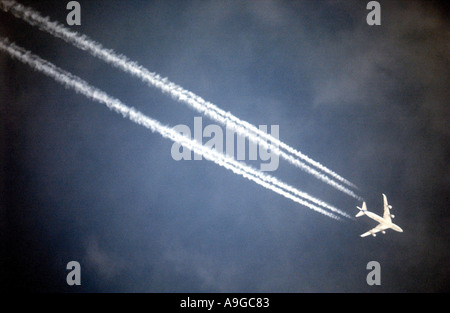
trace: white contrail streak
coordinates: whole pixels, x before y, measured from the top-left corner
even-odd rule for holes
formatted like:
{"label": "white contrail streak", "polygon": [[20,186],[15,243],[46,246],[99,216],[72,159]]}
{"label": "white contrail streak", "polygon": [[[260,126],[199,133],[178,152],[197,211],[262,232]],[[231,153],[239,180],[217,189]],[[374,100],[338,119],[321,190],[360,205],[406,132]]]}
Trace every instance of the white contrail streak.
{"label": "white contrail streak", "polygon": [[[211,103],[160,76],[151,72],[122,55],[118,55],[114,51],[106,49],[100,44],[85,36],[72,31],[57,22],[53,22],[47,17],[43,17],[40,13],[13,0],[0,0],[1,9],[8,12],[32,25],[60,38],[118,68],[140,79],[149,85],[155,87],[168,94],[174,99],[187,105],[204,115],[226,126],[239,134],[260,145],[285,159],[292,164],[321,180],[338,190],[358,200],[363,200],[351,190],[301,161],[299,159],[307,162],[337,180],[351,187],[357,188],[355,185],[324,166],[272,136],[262,131],[253,125],[236,117],[229,112],[224,111]],[[282,151],[280,147],[288,152]]]}
{"label": "white contrail streak", "polygon": [[51,63],[12,43],[6,39],[0,37],[0,49],[8,53],[11,57],[15,58],[61,83],[66,87],[74,90],[93,100],[104,104],[110,109],[118,113],[136,123],[145,127],[153,132],[157,132],[165,138],[170,139],[195,152],[202,155],[207,159],[223,167],[283,196],[324,215],[335,219],[340,220],[340,217],[305,200],[308,200],[322,206],[351,219],[349,215],[319,200],[284,183],[273,177],[237,161],[230,157],[204,146],[196,141],[182,135],[173,129],[168,127],[132,108],[127,106],[117,99],[113,98],[104,92],[90,85],[82,79],[67,72],[57,67]]}

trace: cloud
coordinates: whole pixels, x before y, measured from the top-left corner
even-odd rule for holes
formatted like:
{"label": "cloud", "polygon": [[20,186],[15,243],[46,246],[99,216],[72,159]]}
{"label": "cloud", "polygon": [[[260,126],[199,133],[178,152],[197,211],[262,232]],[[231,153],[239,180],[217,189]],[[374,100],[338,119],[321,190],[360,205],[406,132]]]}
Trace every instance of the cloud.
{"label": "cloud", "polygon": [[87,241],[85,248],[85,254],[83,259],[85,260],[87,268],[94,271],[98,275],[103,279],[107,281],[111,281],[119,275],[124,269],[124,264],[122,259],[115,254],[110,252],[104,247],[99,244],[98,240],[95,236],[91,236]]}
{"label": "cloud", "polygon": [[[382,4],[382,25],[369,27],[364,20],[353,28],[340,31],[336,36],[326,33],[322,34],[319,39],[314,39],[316,51],[321,51],[312,61],[312,66],[318,69],[314,75],[314,104],[319,105],[352,105],[361,107],[377,105],[386,106],[406,106],[426,118],[432,130],[447,136],[450,134],[448,127],[445,127],[445,120],[448,120],[449,112],[447,101],[450,93],[446,85],[450,77],[449,65],[450,39],[449,23],[434,7],[423,2],[413,1],[406,3],[397,2]],[[412,91],[413,97],[404,96]]]}
{"label": "cloud", "polygon": [[[39,228],[26,230],[35,236],[45,224],[46,245],[77,255],[81,246],[82,288],[118,291],[366,291],[365,266],[369,260],[379,260],[382,267],[382,290],[399,291],[445,290],[448,226],[446,195],[450,181],[448,158],[449,35],[447,19],[428,1],[382,1],[382,27],[370,27],[365,23],[367,1],[266,1],[172,2],[168,1],[129,6],[128,2],[84,4],[83,32],[220,106],[253,124],[280,124],[280,138],[357,183],[375,212],[381,208],[381,192],[387,193],[394,208],[397,222],[406,231],[401,234],[392,232],[363,241],[358,235],[372,226],[371,221],[336,223],[286,200],[207,162],[174,162],[170,156],[170,143],[110,114],[24,67],[13,65],[1,78],[14,77],[7,92],[13,137],[9,140],[17,148],[12,161],[16,185],[6,186],[17,195],[17,220],[27,213],[53,217],[39,220]],[[43,53],[61,67],[74,70],[79,75],[169,125],[192,122],[194,114],[166,97],[75,49],[22,24],[19,33],[8,34],[12,40],[25,41],[24,45],[35,53]],[[338,203],[352,213],[357,203],[280,161],[280,177],[334,204]],[[44,14],[57,18],[61,11],[49,0],[38,7]],[[120,30],[113,33],[103,31],[112,27]],[[6,27],[12,30],[19,23]]]}

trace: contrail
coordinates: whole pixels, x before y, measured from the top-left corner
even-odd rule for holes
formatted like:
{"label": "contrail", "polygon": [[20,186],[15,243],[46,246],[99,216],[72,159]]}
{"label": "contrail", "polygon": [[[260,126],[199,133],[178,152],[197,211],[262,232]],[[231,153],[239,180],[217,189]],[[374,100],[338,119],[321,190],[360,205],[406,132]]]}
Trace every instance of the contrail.
{"label": "contrail", "polygon": [[206,147],[196,141],[182,135],[173,129],[168,127],[132,108],[125,105],[121,101],[110,96],[104,92],[90,85],[85,81],[57,67],[51,63],[12,43],[10,43],[8,39],[0,37],[0,49],[6,52],[11,56],[52,78],[66,87],[73,89],[77,92],[95,101],[105,104],[109,109],[121,114],[125,118],[145,127],[153,132],[157,132],[162,136],[178,143],[186,148],[204,156],[208,160],[213,162],[264,187],[315,211],[337,220],[342,218],[311,203],[306,200],[325,206],[331,210],[351,219],[349,215],[317,199],[286,184],[271,176],[261,172],[235,160],[229,156]]}
{"label": "contrail", "polygon": [[[118,55],[114,51],[106,49],[100,44],[85,36],[72,31],[57,22],[53,22],[47,17],[43,17],[40,13],[13,0],[0,0],[0,7],[6,12],[10,12],[15,16],[55,36],[60,38],[116,67],[140,79],[149,85],[155,87],[168,94],[174,99],[187,105],[204,115],[220,123],[266,148],[294,165],[344,193],[358,200],[363,200],[351,190],[301,161],[298,158],[308,163],[341,182],[356,189],[355,185],[324,166],[272,136],[262,131],[250,123],[241,120],[230,113],[222,110],[215,105],[173,83],[157,74],[151,72],[122,55]],[[289,152],[283,152],[279,147]],[[292,154],[298,157],[294,158]]]}

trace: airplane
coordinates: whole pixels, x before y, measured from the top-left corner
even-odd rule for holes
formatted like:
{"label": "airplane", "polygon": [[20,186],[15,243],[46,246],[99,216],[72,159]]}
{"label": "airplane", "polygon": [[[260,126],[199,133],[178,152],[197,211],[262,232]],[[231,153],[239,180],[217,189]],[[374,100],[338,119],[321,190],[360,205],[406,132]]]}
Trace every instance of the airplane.
{"label": "airplane", "polygon": [[392,206],[388,204],[387,198],[385,194],[382,194],[384,203],[384,212],[383,217],[380,216],[367,210],[366,204],[367,203],[363,202],[362,207],[356,207],[361,211],[356,214],[356,217],[359,217],[365,215],[380,223],[376,227],[359,236],[364,237],[369,235],[376,236],[376,233],[381,231],[384,235],[386,233],[385,230],[390,228],[398,232],[404,232],[399,226],[392,223],[392,219],[396,216],[390,213],[390,209],[392,209]]}

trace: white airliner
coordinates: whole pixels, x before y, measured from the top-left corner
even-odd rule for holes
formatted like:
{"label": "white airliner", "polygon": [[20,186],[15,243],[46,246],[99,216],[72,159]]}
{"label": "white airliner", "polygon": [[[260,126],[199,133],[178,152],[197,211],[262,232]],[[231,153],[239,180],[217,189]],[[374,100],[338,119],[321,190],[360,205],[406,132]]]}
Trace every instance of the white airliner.
{"label": "white airliner", "polygon": [[392,209],[392,206],[388,204],[387,198],[385,194],[382,194],[384,202],[384,212],[383,217],[378,216],[378,215],[367,210],[366,204],[367,203],[363,202],[362,207],[356,207],[361,211],[356,214],[356,217],[359,217],[365,215],[380,223],[376,227],[365,233],[360,236],[365,237],[369,235],[376,236],[376,233],[381,231],[384,235],[386,233],[385,230],[390,228],[398,232],[404,232],[399,226],[392,223],[392,218],[394,218],[394,215],[390,213],[390,209]]}

